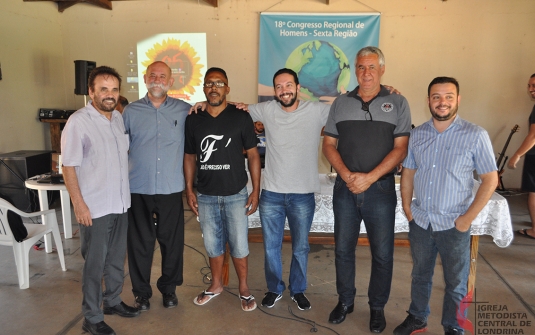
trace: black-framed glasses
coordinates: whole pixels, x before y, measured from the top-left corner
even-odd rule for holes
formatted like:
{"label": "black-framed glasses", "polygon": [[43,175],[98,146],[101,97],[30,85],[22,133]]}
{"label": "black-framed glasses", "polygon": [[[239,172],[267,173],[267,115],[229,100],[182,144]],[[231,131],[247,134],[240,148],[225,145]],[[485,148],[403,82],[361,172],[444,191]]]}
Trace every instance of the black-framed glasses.
{"label": "black-framed glasses", "polygon": [[366,112],[365,115],[365,119],[368,121],[373,121],[372,115],[371,114],[369,110],[369,107],[370,101],[366,102],[362,102],[362,106],[361,109]]}
{"label": "black-framed glasses", "polygon": [[222,88],[227,85],[225,82],[219,81],[215,81],[217,82],[207,82],[202,85],[206,88],[212,88],[214,85],[217,88]]}

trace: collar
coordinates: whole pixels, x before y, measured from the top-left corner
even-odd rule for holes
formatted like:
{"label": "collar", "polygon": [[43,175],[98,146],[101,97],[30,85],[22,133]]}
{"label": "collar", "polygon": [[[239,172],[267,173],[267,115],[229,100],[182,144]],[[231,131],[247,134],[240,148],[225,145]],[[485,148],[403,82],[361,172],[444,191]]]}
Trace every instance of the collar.
{"label": "collar", "polygon": [[[378,94],[372,99],[369,101],[373,100],[378,97],[381,96],[381,97],[390,95],[390,93],[388,89],[387,89],[382,85],[380,85],[380,89],[381,88]],[[354,90],[348,93],[348,97],[352,97],[362,101],[362,99],[358,94],[359,85]]]}
{"label": "collar", "polygon": [[93,106],[92,101],[93,100],[89,100],[86,106],[88,114],[91,118],[101,117],[108,121],[112,121],[113,119],[117,117],[118,113],[120,116],[120,113],[119,112],[115,110],[112,112],[112,116],[110,120],[106,119],[108,118],[102,114]]}
{"label": "collar", "polygon": [[[451,129],[456,128],[462,127],[464,123],[464,121],[457,113],[454,120],[444,131],[445,132]],[[434,126],[433,121],[433,117],[432,117],[425,123],[427,124],[434,130],[438,132]]]}
{"label": "collar", "polygon": [[[154,107],[154,106],[152,102],[148,96],[148,93],[146,93],[146,95],[141,99],[145,102],[144,103],[150,106]],[[168,103],[169,99],[169,97],[166,93],[166,99],[162,102],[160,106],[164,106]]]}

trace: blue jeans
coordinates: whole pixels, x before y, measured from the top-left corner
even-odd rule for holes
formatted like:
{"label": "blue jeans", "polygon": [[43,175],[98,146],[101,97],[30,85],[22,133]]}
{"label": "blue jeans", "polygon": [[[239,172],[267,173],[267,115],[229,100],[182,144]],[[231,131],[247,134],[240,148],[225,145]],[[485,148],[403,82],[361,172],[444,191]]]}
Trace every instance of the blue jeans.
{"label": "blue jeans", "polygon": [[413,262],[411,293],[411,302],[409,312],[421,320],[426,320],[430,312],[429,303],[432,287],[432,281],[437,255],[440,254],[443,269],[445,284],[445,291],[443,303],[442,322],[444,329],[451,328],[462,329],[459,325],[457,319],[457,309],[467,293],[467,285],[470,266],[470,230],[463,232],[458,231],[455,227],[444,231],[433,231],[430,224],[427,230],[419,226],[412,220],[409,224],[409,237]]}
{"label": "blue jeans", "polygon": [[215,196],[198,194],[197,198],[200,224],[207,253],[210,258],[214,258],[224,254],[228,242],[231,256],[235,258],[243,258],[249,255],[248,242],[248,220],[245,207],[248,197],[247,190],[245,186],[239,193],[228,196]]}
{"label": "blue jeans", "polygon": [[394,177],[392,176],[374,183],[364,193],[354,194],[348,189],[346,183],[338,176],[333,189],[333,198],[335,250],[336,284],[339,301],[346,305],[352,305],[356,294],[355,279],[355,251],[360,229],[360,224],[363,219],[367,231],[372,258],[372,262],[368,293],[370,308],[376,310],[384,308],[389,298],[391,287],[393,264],[395,212],[397,200]]}
{"label": "blue jeans", "polygon": [[291,296],[305,291],[307,287],[307,269],[309,248],[308,237],[314,215],[315,203],[314,193],[301,194],[289,193],[279,193],[262,190],[259,206],[264,243],[265,259],[265,274],[268,291],[282,294],[286,287],[282,277],[282,266],[281,251],[284,232],[285,219],[288,218],[292,242],[292,259],[290,268],[289,287]]}

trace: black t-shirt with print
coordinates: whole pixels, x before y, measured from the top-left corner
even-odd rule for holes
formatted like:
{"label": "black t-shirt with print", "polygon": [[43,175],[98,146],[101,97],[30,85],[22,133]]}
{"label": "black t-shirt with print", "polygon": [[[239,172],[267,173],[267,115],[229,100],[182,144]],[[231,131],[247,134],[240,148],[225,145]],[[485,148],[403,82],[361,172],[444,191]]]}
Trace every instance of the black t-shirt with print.
{"label": "black t-shirt with print", "polygon": [[196,114],[192,114],[187,117],[185,131],[186,135],[185,144],[185,153],[197,155],[197,190],[202,194],[220,196],[224,196],[236,194],[247,184],[247,174],[245,168],[245,160],[243,154],[243,149],[247,150],[256,147],[257,143],[252,119],[248,113],[238,109],[233,105],[229,104],[216,118],[212,117],[207,111],[200,111]]}

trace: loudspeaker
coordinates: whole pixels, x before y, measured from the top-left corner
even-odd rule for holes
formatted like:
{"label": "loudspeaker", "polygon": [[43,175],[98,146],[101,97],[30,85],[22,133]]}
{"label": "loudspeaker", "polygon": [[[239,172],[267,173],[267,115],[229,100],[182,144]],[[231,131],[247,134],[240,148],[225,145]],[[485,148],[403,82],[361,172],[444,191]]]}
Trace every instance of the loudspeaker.
{"label": "loudspeaker", "polygon": [[96,62],[91,61],[79,60],[75,60],[75,86],[74,93],[78,95],[88,95],[88,81],[89,75],[92,70],[96,68]]}
{"label": "loudspeaker", "polygon": [[27,151],[18,151],[4,154],[0,154],[0,192],[10,197],[13,201],[15,206],[19,209],[26,212],[39,210],[39,201],[37,193],[33,190],[26,189],[24,180],[37,175],[51,172],[51,151],[25,150]]}

